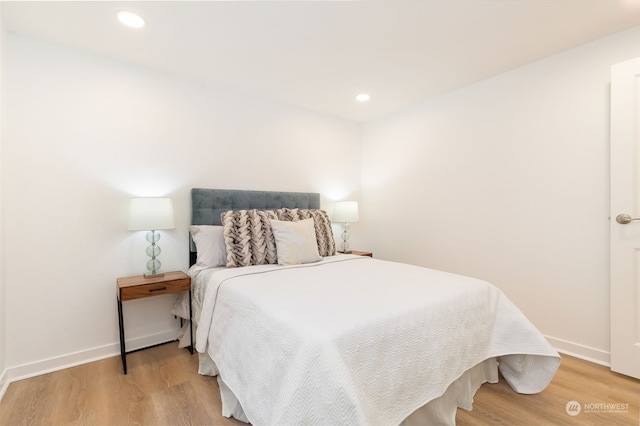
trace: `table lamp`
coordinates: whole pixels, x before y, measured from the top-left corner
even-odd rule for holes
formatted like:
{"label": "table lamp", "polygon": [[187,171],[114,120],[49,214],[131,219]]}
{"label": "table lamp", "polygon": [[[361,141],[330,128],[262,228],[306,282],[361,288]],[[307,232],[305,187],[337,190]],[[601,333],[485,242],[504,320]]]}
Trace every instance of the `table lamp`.
{"label": "table lamp", "polygon": [[146,253],[150,258],[146,265],[148,272],[143,275],[147,278],[163,276],[164,274],[158,272],[161,266],[161,262],[157,258],[162,251],[157,243],[161,237],[157,230],[175,229],[173,203],[172,198],[131,198],[131,204],[129,230],[144,230],[149,231],[146,235],[146,239],[151,244],[146,248]]}
{"label": "table lamp", "polygon": [[349,223],[355,223],[359,221],[358,203],[355,201],[341,201],[335,203],[334,207],[333,218],[333,222],[341,222],[343,225],[343,231],[341,235],[342,241],[341,248],[341,252],[346,254],[350,253],[348,240],[349,238]]}

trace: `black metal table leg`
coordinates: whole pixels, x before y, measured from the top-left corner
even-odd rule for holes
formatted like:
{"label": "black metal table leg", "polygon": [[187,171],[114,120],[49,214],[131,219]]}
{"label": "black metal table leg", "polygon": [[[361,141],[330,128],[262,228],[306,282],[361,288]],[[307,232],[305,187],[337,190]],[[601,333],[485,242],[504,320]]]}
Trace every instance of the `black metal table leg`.
{"label": "black metal table leg", "polygon": [[192,292],[193,291],[189,290],[189,308],[190,322],[189,326],[190,330],[190,353],[193,354],[194,350],[193,334],[193,330],[192,309]]}
{"label": "black metal table leg", "polygon": [[126,354],[125,341],[123,321],[123,315],[122,302],[118,297],[117,302],[118,307],[119,325],[120,344],[121,352],[121,358],[123,366],[124,374],[127,374]]}

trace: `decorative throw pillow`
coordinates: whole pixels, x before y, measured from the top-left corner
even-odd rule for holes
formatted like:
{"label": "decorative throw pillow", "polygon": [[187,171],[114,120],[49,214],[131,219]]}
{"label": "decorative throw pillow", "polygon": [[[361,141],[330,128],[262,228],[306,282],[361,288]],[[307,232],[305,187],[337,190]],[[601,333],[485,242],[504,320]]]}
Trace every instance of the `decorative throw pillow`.
{"label": "decorative throw pillow", "polygon": [[224,239],[222,226],[198,225],[189,226],[189,230],[197,249],[196,271],[212,267],[222,266],[226,265],[227,261],[226,245]]}
{"label": "decorative throw pillow", "polygon": [[313,219],[306,219],[298,221],[282,221],[273,219],[270,221],[276,245],[278,265],[292,265],[317,262],[323,258],[319,255]]}
{"label": "decorative throw pillow", "polygon": [[222,212],[221,218],[227,255],[226,262],[226,267],[240,267],[252,265],[271,264],[277,263],[276,248],[274,237],[271,229],[270,218],[277,219],[273,211],[268,211],[254,209]]}
{"label": "decorative throw pillow", "polygon": [[312,218],[314,221],[314,226],[319,254],[323,257],[332,256],[336,254],[336,249],[331,222],[328,215],[325,211],[316,209],[294,209],[282,208],[275,211],[278,220],[285,221],[297,221]]}

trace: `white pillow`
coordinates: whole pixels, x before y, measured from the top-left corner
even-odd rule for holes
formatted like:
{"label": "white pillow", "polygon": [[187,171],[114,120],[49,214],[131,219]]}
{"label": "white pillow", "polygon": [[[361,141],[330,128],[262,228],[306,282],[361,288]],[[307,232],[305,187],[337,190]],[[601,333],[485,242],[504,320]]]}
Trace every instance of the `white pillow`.
{"label": "white pillow", "polygon": [[197,252],[197,257],[195,270],[200,270],[212,267],[223,266],[227,264],[227,258],[226,245],[223,233],[223,226],[200,225],[196,226],[189,226],[189,230],[196,246]]}
{"label": "white pillow", "polygon": [[322,258],[319,254],[313,219],[308,219],[297,221],[282,221],[270,219],[270,221],[276,244],[276,248],[278,264],[283,265],[291,265],[316,262],[321,260]]}

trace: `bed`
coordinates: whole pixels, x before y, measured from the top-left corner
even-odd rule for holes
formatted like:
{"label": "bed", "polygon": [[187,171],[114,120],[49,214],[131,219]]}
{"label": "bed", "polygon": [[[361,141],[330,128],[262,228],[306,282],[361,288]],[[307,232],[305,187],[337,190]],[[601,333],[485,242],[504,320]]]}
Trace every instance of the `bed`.
{"label": "bed", "polygon": [[[192,225],[190,229],[190,254],[196,347],[199,358],[199,373],[218,377],[224,415],[257,425],[388,425],[435,424],[454,425],[457,407],[471,410],[474,392],[485,382],[498,382],[498,370],[516,393],[538,393],[548,385],[560,364],[560,357],[541,334],[498,288],[481,280],[415,266],[366,257],[336,253],[326,213],[320,211],[320,196],[316,193],[245,191],[193,188],[192,193]],[[177,299],[173,313],[186,318],[187,298]],[[254,241],[271,224],[269,238]],[[181,345],[189,346],[189,333],[184,333]]]}

